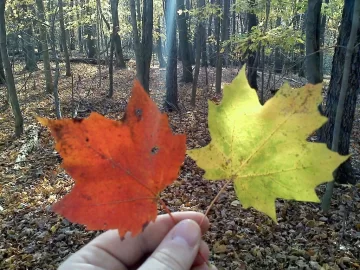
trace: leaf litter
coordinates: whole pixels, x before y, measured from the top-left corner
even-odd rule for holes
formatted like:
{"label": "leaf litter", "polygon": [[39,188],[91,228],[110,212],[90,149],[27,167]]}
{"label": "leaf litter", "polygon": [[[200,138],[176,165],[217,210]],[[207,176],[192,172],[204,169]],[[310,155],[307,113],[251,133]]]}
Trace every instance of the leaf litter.
{"label": "leaf litter", "polygon": [[[241,208],[241,203],[233,202],[237,200],[232,183],[228,185],[209,213],[211,228],[204,238],[213,249],[211,259],[220,269],[360,269],[360,206],[359,187],[341,186],[335,189],[331,212],[325,216],[319,208],[319,204],[277,200],[276,205],[278,225],[274,224],[269,217],[254,210]],[[35,115],[54,118],[52,98],[44,93],[42,75],[40,71],[33,74],[26,89],[23,86],[19,96],[23,109],[26,126],[37,125],[39,129],[38,146],[27,155],[26,161],[20,163],[20,170],[13,169],[17,155],[26,139],[25,135],[18,139],[13,138],[12,116],[9,109],[0,112],[0,269],[54,269],[70,254],[76,251],[102,231],[86,231],[84,226],[74,224],[52,212],[51,205],[69,192],[73,185],[73,181],[60,167],[61,158],[53,148],[53,141],[46,129],[36,123]],[[106,67],[102,72],[103,80],[100,88],[95,67],[81,64],[74,64],[74,84],[70,78],[61,77],[59,88],[64,117],[72,117],[74,107],[78,107],[77,117],[87,117],[93,110],[109,118],[119,120],[123,115],[135,75],[134,70],[116,70],[115,75],[115,96],[111,99],[106,99],[107,79]],[[190,106],[191,85],[179,83],[180,111],[169,112],[170,124],[174,133],[187,133],[187,148],[203,147],[210,142],[207,121],[207,98],[218,99],[213,90],[214,86],[215,70],[209,67],[210,93],[206,93],[205,80],[203,73],[199,79],[197,106],[193,110]],[[171,211],[184,211],[191,210],[205,212],[207,207],[223,185],[223,181],[210,182],[203,179],[204,171],[197,167],[194,161],[186,157],[178,178],[173,184],[162,192],[161,196]],[[165,92],[165,71],[156,67],[151,69],[151,96],[161,109]],[[359,164],[360,128],[359,120],[355,120],[351,144],[354,164]],[[237,73],[237,69],[224,69],[224,82],[231,82]],[[324,193],[324,185],[316,189],[318,194]],[[74,101],[71,97],[72,87],[74,91]],[[359,110],[355,119],[359,119]],[[20,79],[18,85],[23,83]]]}

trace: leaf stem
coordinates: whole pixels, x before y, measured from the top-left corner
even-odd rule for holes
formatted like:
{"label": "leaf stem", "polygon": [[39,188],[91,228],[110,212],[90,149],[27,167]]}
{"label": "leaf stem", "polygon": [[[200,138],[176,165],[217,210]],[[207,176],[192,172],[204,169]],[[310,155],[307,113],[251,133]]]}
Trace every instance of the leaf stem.
{"label": "leaf stem", "polygon": [[[159,199],[160,203],[163,209],[167,212],[174,223],[175,226],[177,223],[177,222],[171,213],[171,212],[165,203],[160,197]],[[210,263],[206,260],[204,256],[200,251],[200,249],[198,253],[205,263],[210,267]],[[201,225],[204,219],[202,219],[199,226]]]}
{"label": "leaf stem", "polygon": [[165,203],[160,197],[159,199],[160,203],[162,207],[166,212],[168,215],[169,213],[169,215],[172,220],[175,226],[177,223],[172,214],[171,213],[171,212]]}
{"label": "leaf stem", "polygon": [[225,189],[231,181],[231,179],[227,180],[225,181],[227,181],[215,197],[210,204],[205,213],[203,218],[202,219],[200,223],[200,225],[202,224],[205,218],[209,213],[212,207],[218,199],[221,194]]}

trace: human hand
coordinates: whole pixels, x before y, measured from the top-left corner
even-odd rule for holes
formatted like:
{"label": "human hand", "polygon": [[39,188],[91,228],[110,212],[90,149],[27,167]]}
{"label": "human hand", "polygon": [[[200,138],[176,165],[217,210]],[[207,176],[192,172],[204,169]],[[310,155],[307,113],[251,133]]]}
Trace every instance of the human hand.
{"label": "human hand", "polygon": [[125,236],[125,240],[121,240],[117,230],[110,230],[100,235],[71,256],[64,262],[60,265],[59,270],[71,270],[75,269],[84,270],[120,270],[135,269],[146,270],[151,269],[161,270],[165,269],[178,270],[197,270],[216,269],[215,267],[208,264],[209,252],[207,244],[201,239],[201,235],[205,233],[209,227],[209,221],[206,217],[201,224],[204,214],[193,212],[176,212],[178,213],[171,213],[177,223],[176,226],[168,214],[164,215],[159,215],[154,223],[150,223],[145,229],[144,232],[133,238],[128,232]]}

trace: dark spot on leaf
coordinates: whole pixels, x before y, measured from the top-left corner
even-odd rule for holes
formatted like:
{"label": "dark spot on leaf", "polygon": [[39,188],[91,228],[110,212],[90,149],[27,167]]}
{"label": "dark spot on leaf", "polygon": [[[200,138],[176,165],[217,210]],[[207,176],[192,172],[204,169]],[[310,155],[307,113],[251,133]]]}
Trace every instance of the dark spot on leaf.
{"label": "dark spot on leaf", "polygon": [[136,109],[135,112],[135,114],[139,121],[140,119],[141,121],[142,115],[142,110],[140,109]]}
{"label": "dark spot on leaf", "polygon": [[86,138],[86,142],[89,142],[89,138],[87,136]]}
{"label": "dark spot on leaf", "polygon": [[149,222],[145,222],[142,227],[142,231],[146,230],[145,229],[149,224]]}
{"label": "dark spot on leaf", "polygon": [[155,148],[154,146],[151,150],[151,153],[154,155],[158,153],[159,149],[156,145]]}
{"label": "dark spot on leaf", "polygon": [[84,119],[79,118],[75,118],[74,117],[73,122],[76,123],[80,124],[83,120]]}
{"label": "dark spot on leaf", "polygon": [[62,126],[58,125],[55,125],[54,128],[55,134],[56,132],[59,136],[62,129]]}
{"label": "dark spot on leaf", "polygon": [[81,197],[83,197],[85,199],[90,201],[92,199],[91,196],[84,194],[82,194]]}

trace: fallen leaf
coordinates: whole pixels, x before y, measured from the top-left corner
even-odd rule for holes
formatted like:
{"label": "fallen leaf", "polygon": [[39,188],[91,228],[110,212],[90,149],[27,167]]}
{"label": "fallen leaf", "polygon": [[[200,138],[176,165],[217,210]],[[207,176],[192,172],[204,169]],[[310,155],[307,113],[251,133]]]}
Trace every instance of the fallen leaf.
{"label": "fallen leaf", "polygon": [[221,242],[215,242],[215,243],[212,248],[212,249],[215,254],[219,254],[224,253],[227,251],[227,246],[222,244],[219,243]]}
{"label": "fallen leaf", "polygon": [[237,207],[238,206],[242,203],[239,202],[241,201],[235,200],[231,202],[231,206]]}
{"label": "fallen leaf", "polygon": [[159,193],[177,178],[179,168],[185,159],[186,141],[185,135],[173,135],[168,123],[168,119],[165,114],[161,114],[156,105],[145,92],[139,82],[135,82],[124,119],[120,122],[108,119],[97,113],[93,113],[86,119],[70,119],[54,120],[39,118],[40,123],[50,128],[52,134],[56,141],[56,149],[63,158],[62,166],[75,181],[75,186],[69,193],[53,206],[53,210],[65,217],[70,221],[86,225],[88,230],[118,229],[120,236],[124,236],[127,231],[131,231],[133,236],[141,232],[150,221],[154,221],[157,215],[157,204]]}
{"label": "fallen leaf", "polygon": [[337,153],[330,151],[325,144],[306,142],[307,137],[328,120],[318,112],[318,104],[322,101],[321,85],[307,85],[301,88],[293,89],[287,84],[280,88],[276,95],[262,106],[259,102],[257,94],[249,85],[247,81],[244,67],[231,84],[224,87],[223,99],[218,106],[209,101],[209,110],[208,119],[211,142],[203,148],[186,151],[205,172],[204,177],[209,180],[220,180],[225,179],[234,181],[235,191],[245,209],[251,206],[265,213],[276,221],[275,199],[279,198],[292,200],[320,202],[314,190],[317,185],[333,179],[333,171],[349,156],[341,156]]}

